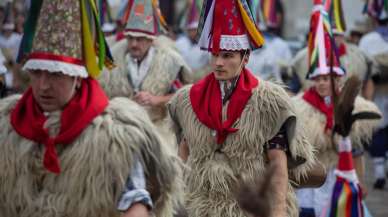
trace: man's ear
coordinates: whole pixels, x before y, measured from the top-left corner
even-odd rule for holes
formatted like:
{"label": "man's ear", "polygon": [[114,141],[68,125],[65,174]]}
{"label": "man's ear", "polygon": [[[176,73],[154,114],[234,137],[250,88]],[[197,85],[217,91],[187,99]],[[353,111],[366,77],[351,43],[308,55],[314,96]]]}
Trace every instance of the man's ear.
{"label": "man's ear", "polygon": [[76,77],[76,89],[79,89],[81,87],[81,83],[83,78],[79,77]]}
{"label": "man's ear", "polygon": [[243,61],[244,65],[248,64],[250,55],[248,52],[247,55],[246,53],[243,59]]}

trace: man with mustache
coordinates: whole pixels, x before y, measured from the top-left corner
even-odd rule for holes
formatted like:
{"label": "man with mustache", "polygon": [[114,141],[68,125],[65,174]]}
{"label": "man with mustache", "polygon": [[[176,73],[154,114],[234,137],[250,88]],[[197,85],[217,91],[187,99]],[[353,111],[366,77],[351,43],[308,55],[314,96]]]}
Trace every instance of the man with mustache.
{"label": "man with mustache", "polygon": [[311,145],[307,142],[294,108],[288,95],[282,87],[256,77],[245,67],[249,59],[249,54],[252,49],[259,48],[264,42],[261,34],[255,25],[247,2],[242,0],[220,1],[205,1],[199,28],[201,35],[199,43],[202,49],[208,50],[212,54],[211,65],[213,72],[192,86],[185,87],[178,91],[167,105],[175,127],[180,144],[179,151],[181,157],[190,169],[185,175],[186,189],[186,207],[190,217],[210,216],[215,217],[242,217],[247,215],[238,205],[234,191],[242,180],[247,181],[252,181],[256,178],[264,175],[266,170],[271,167],[274,174],[269,185],[271,194],[269,198],[270,204],[271,216],[281,217],[286,216],[294,217],[298,216],[294,192],[289,176],[301,177],[314,164],[314,156]]}
{"label": "man with mustache", "polygon": [[183,75],[188,75],[190,71],[183,59],[173,47],[167,41],[161,40],[159,35],[161,34],[165,24],[158,7],[152,0],[137,0],[133,1],[128,1],[124,11],[122,19],[126,25],[125,32],[126,40],[122,40],[114,45],[112,48],[113,57],[117,66],[111,73],[105,73],[99,80],[102,86],[110,98],[117,97],[127,97],[135,101],[147,110],[151,119],[165,139],[169,143],[174,143],[175,141],[173,134],[163,120],[166,116],[166,112],[165,105],[177,89],[181,87],[184,82]]}

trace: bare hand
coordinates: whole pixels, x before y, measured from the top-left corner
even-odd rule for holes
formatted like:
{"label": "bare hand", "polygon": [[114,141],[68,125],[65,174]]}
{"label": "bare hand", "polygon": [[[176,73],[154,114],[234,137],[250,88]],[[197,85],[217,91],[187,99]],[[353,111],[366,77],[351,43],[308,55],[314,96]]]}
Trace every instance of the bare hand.
{"label": "bare hand", "polygon": [[138,103],[143,106],[155,106],[159,104],[159,101],[158,96],[155,96],[150,93],[145,91],[140,91],[142,92],[139,92],[135,95],[134,100]]}
{"label": "bare hand", "polygon": [[365,199],[366,199],[367,195],[368,195],[368,191],[366,185],[363,184],[365,183],[360,182],[359,184],[362,194],[362,198]]}
{"label": "bare hand", "polygon": [[149,217],[149,212],[146,206],[140,203],[137,203],[133,205],[121,216],[124,217]]}

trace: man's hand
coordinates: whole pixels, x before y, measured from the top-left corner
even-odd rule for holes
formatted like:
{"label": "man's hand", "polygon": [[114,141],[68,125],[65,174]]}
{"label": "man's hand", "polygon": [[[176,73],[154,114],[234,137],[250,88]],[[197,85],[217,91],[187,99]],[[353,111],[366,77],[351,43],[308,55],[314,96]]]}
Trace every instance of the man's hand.
{"label": "man's hand", "polygon": [[133,204],[122,216],[123,217],[149,217],[149,212],[146,206],[140,203],[135,203],[137,204]]}
{"label": "man's hand", "polygon": [[135,95],[134,100],[138,103],[143,106],[156,106],[160,104],[160,98],[157,96],[155,96],[150,93],[145,91],[140,91],[142,92],[139,92]]}
{"label": "man's hand", "polygon": [[156,96],[146,91],[140,91],[142,92],[138,92],[134,97],[134,100],[138,103],[143,106],[163,106],[170,100],[173,95],[174,94],[170,94],[161,96]]}

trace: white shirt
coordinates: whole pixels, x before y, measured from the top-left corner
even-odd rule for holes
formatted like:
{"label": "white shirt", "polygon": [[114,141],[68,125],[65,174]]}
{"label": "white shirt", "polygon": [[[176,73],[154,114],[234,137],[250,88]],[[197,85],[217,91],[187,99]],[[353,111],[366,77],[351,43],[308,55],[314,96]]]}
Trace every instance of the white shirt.
{"label": "white shirt", "polygon": [[22,37],[23,36],[17,33],[12,33],[10,37],[7,38],[3,36],[5,35],[0,35],[0,48],[3,48],[10,49],[12,53],[14,59],[15,61],[18,54],[18,52]]}
{"label": "white shirt", "polygon": [[134,88],[135,91],[139,91],[140,87],[148,72],[153,58],[155,54],[155,49],[151,46],[143,60],[139,64],[137,59],[132,58],[129,53],[126,57],[127,62],[127,66],[129,73],[130,79]]}

